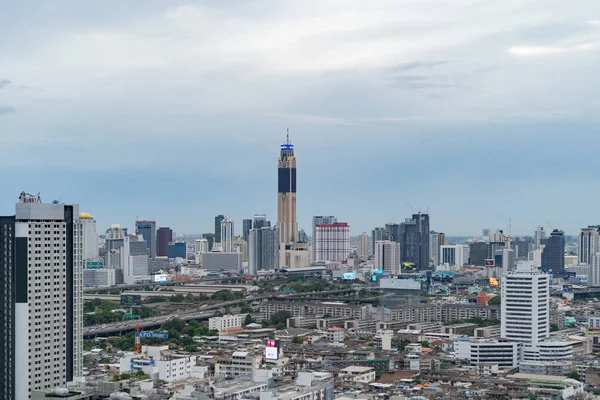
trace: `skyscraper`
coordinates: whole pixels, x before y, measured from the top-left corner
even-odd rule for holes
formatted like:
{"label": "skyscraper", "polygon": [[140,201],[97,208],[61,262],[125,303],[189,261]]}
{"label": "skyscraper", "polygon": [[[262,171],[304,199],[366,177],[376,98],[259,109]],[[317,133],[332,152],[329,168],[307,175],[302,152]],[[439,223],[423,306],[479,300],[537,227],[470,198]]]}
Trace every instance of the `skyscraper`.
{"label": "skyscraper", "polygon": [[317,261],[316,254],[316,229],[317,225],[326,224],[331,224],[337,222],[337,218],[334,216],[313,216],[312,223],[312,259]]}
{"label": "skyscraper", "polygon": [[106,251],[104,264],[106,268],[116,269],[115,274],[115,278],[116,284],[120,284],[124,283],[131,284],[133,283],[133,272],[130,260],[130,239],[125,230],[121,228],[119,224],[113,224],[106,232],[105,247]]}
{"label": "skyscraper", "polygon": [[242,230],[243,228],[242,235],[244,241],[248,242],[249,240],[249,232],[252,228],[253,220],[251,219],[243,219],[242,224]]}
{"label": "skyscraper", "polygon": [[173,242],[173,233],[171,229],[167,227],[160,227],[157,232],[157,256],[162,257],[168,257],[168,249],[169,243]]}
{"label": "skyscraper", "polygon": [[347,259],[350,253],[350,241],[349,224],[342,222],[335,222],[337,223],[322,224],[316,225],[315,248],[315,252],[316,256],[315,261],[335,261],[346,262]]}
{"label": "skyscraper", "polygon": [[387,240],[375,241],[375,250],[374,265],[377,270],[380,270],[384,273],[395,276],[401,274],[400,245],[401,244]]}
{"label": "skyscraper", "polygon": [[210,251],[210,246],[208,240],[204,238],[200,238],[202,239],[196,239],[195,244],[195,261],[198,265],[202,263],[202,254],[207,253]]}
{"label": "skyscraper", "polygon": [[220,243],[221,239],[221,222],[225,219],[225,215],[217,215],[215,218],[215,233],[214,237],[216,243]]}
{"label": "skyscraper", "polygon": [[143,236],[143,237],[146,242],[149,249],[149,254],[152,259],[156,258],[157,254],[157,240],[156,221],[136,221],[136,233]]}
{"label": "skyscraper", "polygon": [[280,146],[280,156],[278,160],[278,229],[280,237],[280,243],[284,244],[297,243],[298,230],[296,212],[296,159],[294,153],[294,146],[290,143],[288,134],[286,143]]}
{"label": "skyscraper", "polygon": [[579,264],[590,264],[592,256],[600,251],[600,226],[589,226],[586,228],[582,228],[580,233],[578,237],[578,248]]}
{"label": "skyscraper", "polygon": [[385,239],[388,240],[395,242],[400,243],[400,224],[396,223],[387,223],[385,226]]}
{"label": "skyscraper", "polygon": [[366,231],[358,236],[357,243],[357,255],[359,259],[363,260],[367,260],[370,254],[369,249],[369,240]]}
{"label": "skyscraper", "polygon": [[215,241],[215,237],[213,233],[204,233],[202,236],[202,238],[207,240],[208,244],[208,250],[207,252],[211,251],[214,245]]}
{"label": "skyscraper", "polygon": [[534,250],[540,249],[540,246],[544,243],[542,243],[546,236],[544,229],[542,226],[538,226],[535,232],[534,237],[534,246],[535,246]]}
{"label": "skyscraper", "polygon": [[489,244],[485,242],[477,242],[469,244],[470,248],[469,263],[476,266],[485,266],[485,260],[489,258]]}
{"label": "skyscraper", "polygon": [[445,264],[454,265],[460,267],[468,263],[469,259],[469,254],[470,248],[468,245],[464,245],[444,245],[440,246],[440,264]]}
{"label": "skyscraper", "polygon": [[95,259],[99,257],[98,241],[98,237],[96,227],[96,222],[93,218],[91,214],[87,213],[80,213],[79,219],[82,225],[83,233],[83,260]]}
{"label": "skyscraper", "polygon": [[502,262],[503,274],[505,274],[509,272],[510,271],[514,271],[516,266],[515,261],[515,252],[513,249],[505,248],[503,249],[502,250]]}
{"label": "skyscraper", "polygon": [[279,270],[279,234],[275,228],[267,227],[263,227],[259,229],[253,229],[250,231],[249,254],[249,275],[255,275],[260,270]]}
{"label": "skyscraper", "polygon": [[221,237],[220,241],[221,245],[221,251],[223,252],[230,253],[234,252],[233,244],[234,234],[234,222],[227,215],[221,222],[221,227],[220,229]]}
{"label": "skyscraper", "polygon": [[259,229],[263,227],[271,227],[271,222],[266,219],[266,215],[264,214],[255,214],[253,220],[253,229]]}
{"label": "skyscraper", "polygon": [[377,227],[372,230],[371,239],[371,254],[374,255],[375,253],[375,244],[377,241],[381,241],[385,239],[385,228],[381,227]]}
{"label": "skyscraper", "polygon": [[[430,236],[429,248],[430,260],[430,265],[435,266],[440,265],[440,246],[445,245],[445,234],[433,231],[431,231]],[[468,262],[468,259],[465,261]]]}
{"label": "skyscraper", "polygon": [[517,266],[517,270],[504,274],[502,280],[501,317],[501,338],[516,342],[524,343],[524,358],[528,360],[535,359],[539,354],[538,343],[549,336],[550,331],[549,322],[549,275],[535,270],[526,270]]}
{"label": "skyscraper", "polygon": [[79,219],[78,206],[56,203],[48,204],[42,203],[40,197],[21,193],[15,217],[0,217],[0,274],[3,278],[0,287],[5,302],[0,313],[0,327],[4,344],[0,352],[0,371],[4,374],[0,380],[0,391],[2,399],[27,399],[32,391],[66,386],[67,382],[83,375],[83,225]]}
{"label": "skyscraper", "polygon": [[429,238],[430,230],[429,215],[422,213],[413,214],[412,218],[405,220],[400,226],[399,236],[401,249],[400,248],[401,259],[402,263],[412,263],[419,270],[429,268]]}
{"label": "skyscraper", "polygon": [[550,235],[542,253],[542,268],[547,270],[552,270],[552,276],[561,277],[565,274],[565,235],[563,231],[556,229],[554,229]]}

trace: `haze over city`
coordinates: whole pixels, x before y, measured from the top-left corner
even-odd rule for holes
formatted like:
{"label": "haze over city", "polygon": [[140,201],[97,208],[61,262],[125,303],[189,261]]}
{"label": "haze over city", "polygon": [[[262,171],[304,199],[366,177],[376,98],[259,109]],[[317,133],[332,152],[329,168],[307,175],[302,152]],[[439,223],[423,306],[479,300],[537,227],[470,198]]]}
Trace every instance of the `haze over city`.
{"label": "haze over city", "polygon": [[300,228],[309,229],[312,215],[334,214],[350,224],[353,235],[390,222],[400,222],[414,212],[405,202],[425,211],[429,207],[433,228],[451,235],[477,235],[483,227],[507,229],[511,217],[513,234],[531,234],[536,226],[550,223],[571,235],[594,221],[598,157],[597,79],[600,3],[592,1],[579,2],[576,8],[563,1],[498,2],[445,1],[325,1],[282,2],[260,1],[159,2],[141,1],[98,3],[63,1],[49,3],[15,2],[2,5],[0,53],[0,169],[5,170],[0,210],[9,214],[20,191],[41,192],[45,201],[77,202],[93,212],[100,228],[115,223],[132,227],[136,217],[154,219],[180,233],[199,233],[211,230],[214,215],[226,213],[238,222],[259,212],[275,219],[276,207],[274,164],[288,127],[298,158],[298,219]]}

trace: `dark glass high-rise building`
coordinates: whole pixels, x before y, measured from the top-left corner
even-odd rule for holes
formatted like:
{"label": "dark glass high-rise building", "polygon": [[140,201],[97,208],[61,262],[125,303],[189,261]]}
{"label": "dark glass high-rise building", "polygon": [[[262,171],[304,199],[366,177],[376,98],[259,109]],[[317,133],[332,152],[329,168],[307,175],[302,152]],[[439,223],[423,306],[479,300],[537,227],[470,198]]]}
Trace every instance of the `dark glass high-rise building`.
{"label": "dark glass high-rise building", "polygon": [[149,250],[148,254],[149,254],[151,258],[155,258],[157,254],[156,245],[157,247],[157,243],[156,234],[157,236],[156,227],[156,221],[136,221],[136,232],[138,235],[142,235],[147,245]]}
{"label": "dark glass high-rise building", "polygon": [[215,218],[215,232],[214,241],[218,243],[222,242],[221,241],[221,222],[225,219],[225,215],[217,215]]}
{"label": "dark glass high-rise building", "polygon": [[385,225],[385,239],[394,242],[400,243],[400,224],[394,223],[389,223]]}
{"label": "dark glass high-rise building", "polygon": [[266,215],[264,214],[255,214],[253,220],[253,225],[252,229],[260,229],[264,227],[271,227],[271,222],[266,219]]}
{"label": "dark glass high-rise building", "polygon": [[484,242],[476,242],[469,245],[470,249],[469,258],[469,264],[477,266],[485,266],[485,260],[489,258],[488,251],[489,253],[489,247],[488,243]]}
{"label": "dark glass high-rise building", "polygon": [[381,241],[385,239],[385,228],[381,227],[377,227],[372,230],[371,239],[371,254],[374,255],[376,246],[375,244],[377,241]]}
{"label": "dark glass high-rise building", "polygon": [[399,231],[399,241],[401,248],[400,252],[401,262],[413,264],[417,270],[420,270],[429,268],[429,246],[430,236],[429,238],[430,228],[429,215],[422,213],[413,214],[412,218],[406,220],[400,224]]}
{"label": "dark glass high-rise building", "polygon": [[279,235],[276,228],[267,227],[263,227],[259,229],[254,229],[250,231],[249,251],[249,273],[252,275],[256,275],[257,271],[264,270],[277,270],[279,267]]}
{"label": "dark glass high-rise building", "polygon": [[209,251],[211,251],[213,247],[215,241],[215,237],[213,233],[205,233],[201,236],[208,241],[208,247]]}
{"label": "dark glass high-rise building", "polygon": [[542,254],[541,267],[547,270],[552,270],[552,274],[557,277],[561,277],[564,275],[565,265],[565,239],[564,232],[555,228],[550,235],[544,248]]}
{"label": "dark glass high-rise building", "polygon": [[160,227],[157,232],[157,256],[162,257],[168,257],[168,251],[169,243],[173,242],[173,233],[171,229],[167,227]]}
{"label": "dark glass high-rise building", "polygon": [[243,219],[242,230],[242,235],[244,240],[248,243],[249,239],[249,233],[252,228],[253,220],[251,219]]}

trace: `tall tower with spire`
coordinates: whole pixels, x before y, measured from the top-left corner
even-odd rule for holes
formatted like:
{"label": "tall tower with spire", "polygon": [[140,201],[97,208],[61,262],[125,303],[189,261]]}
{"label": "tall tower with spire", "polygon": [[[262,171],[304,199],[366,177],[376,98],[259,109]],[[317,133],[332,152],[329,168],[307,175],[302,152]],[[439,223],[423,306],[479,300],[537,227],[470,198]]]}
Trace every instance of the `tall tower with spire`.
{"label": "tall tower with spire", "polygon": [[280,239],[280,243],[284,245],[297,242],[298,234],[298,227],[296,213],[296,159],[294,153],[294,146],[290,143],[288,131],[286,143],[280,146],[280,156],[278,160],[278,218],[277,223]]}

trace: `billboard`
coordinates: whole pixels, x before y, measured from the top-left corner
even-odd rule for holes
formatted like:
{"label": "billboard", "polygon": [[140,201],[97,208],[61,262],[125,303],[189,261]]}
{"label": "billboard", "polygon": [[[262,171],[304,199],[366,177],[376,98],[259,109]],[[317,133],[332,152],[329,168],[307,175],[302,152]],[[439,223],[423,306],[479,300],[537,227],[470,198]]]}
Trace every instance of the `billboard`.
{"label": "billboard", "polygon": [[376,270],[376,274],[382,275],[383,273],[383,268],[379,268]]}
{"label": "billboard", "polygon": [[150,331],[148,332],[136,332],[135,335],[136,337],[145,338],[164,339],[168,339],[168,333],[154,332]]}
{"label": "billboard", "polygon": [[495,259],[486,259],[485,262],[485,266],[488,267],[494,267],[495,265]]}
{"label": "billboard", "polygon": [[492,277],[490,277],[489,280],[489,285],[492,286],[498,286],[499,284],[498,280],[496,278]]}
{"label": "billboard", "polygon": [[279,340],[273,339],[267,339],[266,343],[265,352],[265,358],[268,359],[273,360],[277,360],[279,356],[279,348],[280,344]]}
{"label": "billboard", "polygon": [[348,273],[343,273],[343,279],[346,280],[355,280],[357,277],[357,273],[355,272],[346,272]]}
{"label": "billboard", "polygon": [[120,298],[120,306],[123,307],[141,307],[141,296],[139,295],[134,295],[122,294]]}
{"label": "billboard", "polygon": [[164,283],[168,282],[168,276],[166,275],[155,275],[154,277],[154,281],[160,283]]}
{"label": "billboard", "polygon": [[377,282],[378,278],[376,274],[373,274],[371,278],[372,283],[373,282]]}
{"label": "billboard", "polygon": [[87,261],[86,265],[86,269],[99,269],[103,268],[103,261]]}

